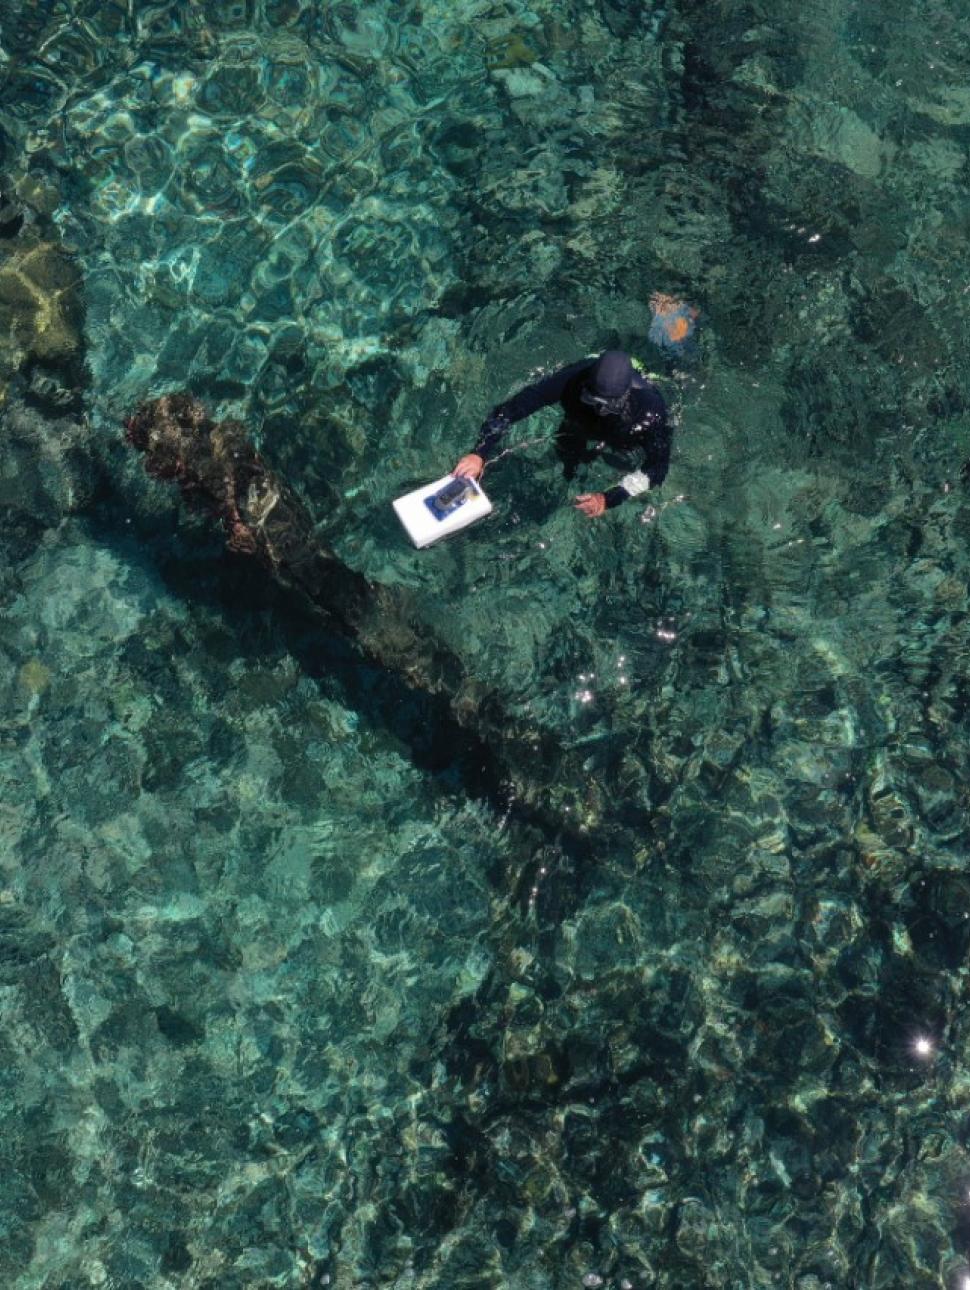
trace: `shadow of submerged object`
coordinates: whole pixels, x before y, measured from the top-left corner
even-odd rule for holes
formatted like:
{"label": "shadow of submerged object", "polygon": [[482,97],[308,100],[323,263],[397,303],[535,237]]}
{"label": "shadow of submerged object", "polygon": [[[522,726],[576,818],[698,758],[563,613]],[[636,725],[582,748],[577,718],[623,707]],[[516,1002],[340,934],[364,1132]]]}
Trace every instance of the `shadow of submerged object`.
{"label": "shadow of submerged object", "polygon": [[471,675],[460,657],[434,633],[409,590],[373,582],[351,568],[319,542],[309,510],[255,449],[240,421],[213,422],[202,403],[189,393],[176,393],[142,404],[126,422],[126,438],[144,456],[149,475],[176,483],[188,505],[212,514],[222,526],[228,548],[261,565],[275,582],[294,594],[331,630],[348,640],[363,657],[407,686],[432,698],[446,738],[453,739],[456,755],[472,760],[478,793],[500,803],[511,795],[518,821],[570,837],[578,853],[590,855],[593,831],[599,836],[606,819],[581,805],[587,773],[583,751],[566,748],[559,736],[509,712],[497,694]]}

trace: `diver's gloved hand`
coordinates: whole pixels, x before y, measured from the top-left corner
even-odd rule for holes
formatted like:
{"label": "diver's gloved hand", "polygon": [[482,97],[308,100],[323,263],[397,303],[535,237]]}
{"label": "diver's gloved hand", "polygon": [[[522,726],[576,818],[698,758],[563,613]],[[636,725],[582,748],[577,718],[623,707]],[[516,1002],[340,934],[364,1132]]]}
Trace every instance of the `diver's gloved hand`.
{"label": "diver's gloved hand", "polygon": [[471,453],[462,457],[451,471],[456,478],[469,478],[477,480],[483,472],[485,463],[483,458],[479,454]]}
{"label": "diver's gloved hand", "polygon": [[606,497],[604,493],[599,493],[577,495],[574,502],[575,507],[588,517],[593,518],[601,516],[607,510]]}

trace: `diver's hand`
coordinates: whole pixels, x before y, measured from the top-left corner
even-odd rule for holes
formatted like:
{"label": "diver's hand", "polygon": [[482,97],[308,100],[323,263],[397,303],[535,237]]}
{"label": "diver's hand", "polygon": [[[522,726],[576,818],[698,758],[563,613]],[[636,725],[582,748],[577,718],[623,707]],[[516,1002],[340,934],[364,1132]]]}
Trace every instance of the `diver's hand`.
{"label": "diver's hand", "polygon": [[457,478],[469,478],[477,480],[483,472],[485,463],[483,458],[475,453],[470,453],[461,458],[452,470],[452,474]]}
{"label": "diver's hand", "polygon": [[607,510],[605,493],[598,493],[578,495],[574,502],[575,507],[588,517],[593,518],[600,516]]}

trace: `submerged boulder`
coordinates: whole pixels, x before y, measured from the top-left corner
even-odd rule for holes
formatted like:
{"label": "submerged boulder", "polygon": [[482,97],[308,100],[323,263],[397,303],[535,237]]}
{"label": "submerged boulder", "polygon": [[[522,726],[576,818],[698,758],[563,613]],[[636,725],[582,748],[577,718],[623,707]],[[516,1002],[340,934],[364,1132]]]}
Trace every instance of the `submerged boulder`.
{"label": "submerged boulder", "polygon": [[67,254],[52,242],[18,239],[9,250],[0,249],[0,382],[6,385],[12,376],[28,364],[38,363],[68,377],[80,367],[81,343],[81,310],[78,290],[80,281],[79,272]]}

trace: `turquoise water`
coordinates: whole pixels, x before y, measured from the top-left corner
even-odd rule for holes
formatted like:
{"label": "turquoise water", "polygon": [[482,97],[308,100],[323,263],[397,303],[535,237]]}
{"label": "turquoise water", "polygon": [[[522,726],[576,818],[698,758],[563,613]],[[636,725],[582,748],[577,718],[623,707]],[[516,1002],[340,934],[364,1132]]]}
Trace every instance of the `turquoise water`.
{"label": "turquoise water", "polygon": [[[967,620],[970,284],[970,19],[957,3],[843,0],[637,3],[404,0],[355,6],[290,0],[7,0],[0,12],[0,589],[0,1282],[24,1290],[310,1287],[470,1290],[962,1287],[970,1245],[970,1119]],[[239,559],[125,448],[120,422],[142,400],[188,386],[219,416],[238,416],[318,518],[321,539],[367,576],[413,590],[436,634],[513,714],[559,741],[565,756],[518,771],[502,803],[434,737],[435,711],[397,675],[380,672]],[[493,519],[427,553],[409,549],[389,500],[444,471],[470,446],[484,412],[534,373],[611,345],[628,346],[656,370],[680,424],[664,490],[591,523],[571,511],[571,493],[613,482],[614,469],[594,464],[566,484],[550,450],[551,412],[521,429],[525,445],[488,469]],[[701,309],[698,355],[682,365],[648,342],[650,294],[659,289]],[[562,828],[516,809],[540,797],[562,811]]]}

